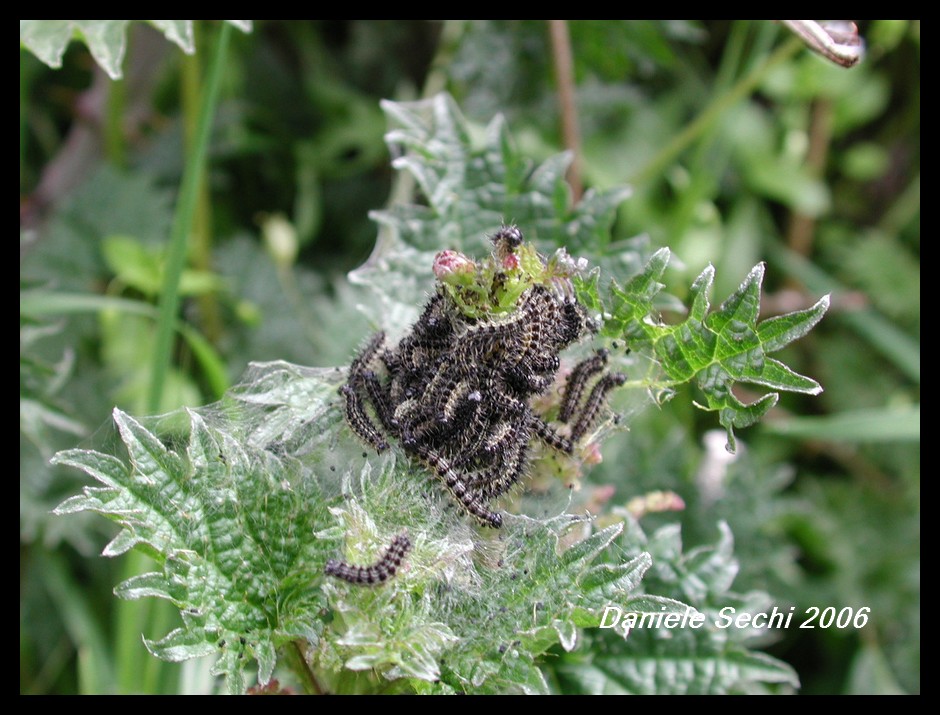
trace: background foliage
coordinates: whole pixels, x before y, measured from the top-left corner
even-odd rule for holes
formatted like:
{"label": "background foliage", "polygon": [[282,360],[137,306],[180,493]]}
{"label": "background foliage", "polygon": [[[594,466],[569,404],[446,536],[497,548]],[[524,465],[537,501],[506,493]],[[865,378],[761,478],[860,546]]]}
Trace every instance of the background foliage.
{"label": "background foliage", "polygon": [[[81,44],[70,45],[57,72],[21,53],[21,692],[178,692],[215,687],[204,662],[170,665],[149,657],[139,638],[161,639],[179,618],[163,602],[114,600],[113,585],[151,568],[137,552],[116,560],[92,558],[114,534],[100,518],[50,516],[50,510],[85,484],[78,472],[48,465],[57,449],[114,441],[107,424],[112,405],[137,414],[214,401],[251,361],[282,359],[306,365],[342,365],[372,326],[355,305],[363,297],[343,276],[369,256],[377,232],[367,213],[386,204],[392,180],[379,98],[406,99],[447,87],[477,127],[503,112],[523,153],[541,161],[562,147],[548,30],[541,22],[445,23],[365,22],[259,23],[250,34],[234,33],[213,125],[205,193],[196,207],[196,237],[180,282],[184,324],[158,405],[148,397],[155,317],[167,269],[165,252],[201,75],[217,25],[196,26],[196,57],[187,57],[147,26],[131,24],[123,81],[104,80]],[[673,490],[684,499],[686,510],[643,517],[652,553],[681,574],[699,562],[681,558],[672,528],[681,523],[683,549],[727,550],[730,537],[715,526],[726,520],[735,542],[735,592],[768,591],[776,604],[872,608],[871,626],[863,630],[788,630],[767,636],[764,649],[796,668],[804,692],[919,691],[919,23],[881,21],[861,25],[869,56],[856,70],[833,67],[790,42],[782,29],[770,23],[570,22],[585,184],[603,190],[630,182],[635,193],[618,209],[613,246],[591,246],[592,253],[618,255],[618,243],[639,236],[652,248],[668,246],[676,258],[662,279],[680,300],[709,261],[715,266],[716,297],[731,294],[756,262],[767,260],[764,309],[769,315],[809,307],[821,293],[833,293],[833,311],[809,337],[784,352],[784,361],[826,387],[820,398],[785,396],[761,426],[738,433],[739,457],[732,461],[713,438],[714,416],[691,409],[694,391],[631,418],[629,434],[610,440],[586,487],[607,507],[655,490]],[[638,689],[622,642],[607,631],[587,631],[579,649],[542,662],[547,684],[563,693]],[[724,101],[756,71],[755,90],[739,101]],[[715,604],[726,602],[724,579],[706,580]],[[612,275],[632,274],[637,267],[604,265]],[[714,117],[683,138],[692,118]],[[668,585],[670,568],[654,575]],[[398,199],[410,191],[397,181]]]}

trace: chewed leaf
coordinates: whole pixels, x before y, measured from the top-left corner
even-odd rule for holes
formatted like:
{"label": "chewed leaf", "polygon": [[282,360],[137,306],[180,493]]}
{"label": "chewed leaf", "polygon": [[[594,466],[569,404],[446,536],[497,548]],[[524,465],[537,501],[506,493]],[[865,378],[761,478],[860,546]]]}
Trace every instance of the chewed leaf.
{"label": "chewed leaf", "polygon": [[586,305],[607,305],[603,334],[613,337],[623,337],[634,350],[650,350],[665,376],[656,387],[667,388],[692,381],[704,392],[705,402],[700,408],[719,413],[719,421],[727,429],[729,449],[734,450],[734,427],[742,428],[754,424],[777,402],[779,395],[773,391],[749,404],[742,403],[731,390],[735,382],[807,394],[818,394],[822,389],[816,381],[795,372],[781,362],[768,356],[806,334],[822,318],[829,306],[829,296],[822,297],[813,307],[758,322],[761,288],[765,271],[763,263],[754,267],[736,291],[716,311],[710,311],[710,295],[714,279],[714,267],[708,266],[695,280],[689,291],[690,303],[686,319],[675,325],[667,325],[655,318],[654,300],[663,287],[660,281],[669,258],[668,250],[662,249],[651,258],[643,271],[621,287],[613,283],[606,298],[600,297],[597,280],[578,286]]}

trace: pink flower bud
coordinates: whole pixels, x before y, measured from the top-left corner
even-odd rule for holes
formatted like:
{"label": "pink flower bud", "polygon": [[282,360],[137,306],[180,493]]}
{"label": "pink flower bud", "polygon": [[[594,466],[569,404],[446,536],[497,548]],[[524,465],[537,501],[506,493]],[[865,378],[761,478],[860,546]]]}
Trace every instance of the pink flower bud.
{"label": "pink flower bud", "polygon": [[520,265],[520,261],[518,256],[513,253],[508,253],[502,260],[502,266],[504,270],[514,270],[518,269]]}
{"label": "pink flower bud", "polygon": [[591,442],[584,447],[582,451],[582,459],[585,464],[594,465],[599,464],[604,460],[598,442]]}
{"label": "pink flower bud", "polygon": [[684,510],[686,506],[684,501],[677,493],[670,491],[652,491],[643,496],[633,498],[626,504],[626,510],[637,519],[649,513]]}
{"label": "pink flower bud", "polygon": [[436,277],[440,280],[444,280],[449,276],[456,274],[473,274],[476,269],[476,265],[474,261],[458,251],[450,250],[445,250],[436,254],[433,263],[433,271]]}

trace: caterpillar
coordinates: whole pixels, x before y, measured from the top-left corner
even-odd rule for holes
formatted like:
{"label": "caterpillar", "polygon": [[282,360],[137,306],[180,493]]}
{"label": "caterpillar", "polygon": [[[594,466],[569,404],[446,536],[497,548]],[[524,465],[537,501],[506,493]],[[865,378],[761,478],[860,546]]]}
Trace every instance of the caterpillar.
{"label": "caterpillar", "polygon": [[586,383],[591,376],[601,371],[606,364],[609,352],[605,349],[597,351],[594,356],[579,363],[571,372],[567,379],[562,403],[558,417],[559,421],[567,423],[573,415],[581,399]]}
{"label": "caterpillar", "polygon": [[596,382],[584,405],[580,416],[572,427],[571,434],[571,440],[576,442],[591,428],[604,402],[604,398],[609,391],[615,387],[622,385],[626,380],[626,376],[621,373],[608,373]]}
{"label": "caterpillar", "polygon": [[325,567],[326,574],[356,585],[380,585],[395,575],[405,556],[411,548],[411,543],[406,533],[402,533],[393,538],[392,542],[376,563],[366,567],[347,564],[345,561],[333,559],[328,560]]}

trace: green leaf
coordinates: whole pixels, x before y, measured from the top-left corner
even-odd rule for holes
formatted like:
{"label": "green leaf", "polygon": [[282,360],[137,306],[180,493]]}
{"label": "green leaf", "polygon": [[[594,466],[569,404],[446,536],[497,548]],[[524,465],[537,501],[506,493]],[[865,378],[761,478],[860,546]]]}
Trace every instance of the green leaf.
{"label": "green leaf", "polygon": [[[610,315],[605,321],[604,334],[625,337],[633,349],[649,349],[665,375],[656,386],[670,388],[692,380],[702,391],[706,399],[702,409],[719,412],[719,421],[727,429],[729,449],[734,450],[734,427],[745,427],[754,424],[777,402],[778,393],[769,393],[749,404],[742,403],[732,392],[733,383],[740,382],[786,391],[818,394],[822,389],[816,381],[796,373],[768,355],[807,333],[828,310],[829,299],[826,295],[811,308],[768,319],[758,324],[760,293],[765,269],[762,263],[754,267],[740,286],[716,311],[710,312],[710,294],[714,279],[714,270],[710,265],[696,279],[689,292],[691,303],[686,319],[677,325],[668,325],[652,318],[654,300],[662,287],[660,281],[670,256],[663,248],[651,258],[642,273],[634,277],[622,288],[612,283],[606,302]],[[591,293],[595,285],[581,287],[582,292]]]}
{"label": "green leaf", "polygon": [[69,42],[76,37],[81,38],[87,45],[93,57],[113,80],[121,77],[120,67],[123,60],[125,48],[125,31],[130,20],[20,20],[21,43],[47,65],[54,68],[61,67],[62,57]]}
{"label": "green leaf", "polygon": [[[47,65],[53,68],[60,68],[65,50],[73,38],[83,40],[95,60],[111,79],[116,80],[122,77],[122,64],[126,47],[126,30],[131,20],[20,20],[20,42]],[[189,55],[195,51],[193,37],[192,20],[160,20],[148,22]],[[251,31],[251,21],[227,21],[247,33]]]}
{"label": "green leaf", "polygon": [[855,695],[897,695],[906,694],[893,673],[889,663],[883,652],[876,643],[865,644],[852,661],[848,682],[847,693]]}
{"label": "green leaf", "polygon": [[37,343],[60,334],[62,327],[23,313],[21,289],[20,366],[20,430],[39,450],[45,460],[52,456],[48,446],[51,442],[51,432],[58,431],[78,436],[84,436],[87,428],[71,415],[64,405],[60,404],[56,395],[67,381],[74,365],[74,356],[72,350],[63,350],[60,358],[53,363],[39,356],[36,350]]}
{"label": "green leaf", "polygon": [[[285,637],[276,630],[279,599],[293,599],[295,607],[317,597],[317,591],[298,593],[294,569],[303,569],[303,563],[324,549],[308,540],[291,539],[289,535],[324,511],[305,507],[302,493],[291,487],[291,468],[276,468],[273,456],[239,444],[227,433],[208,426],[202,417],[193,412],[182,413],[189,420],[184,452],[171,450],[139,422],[116,410],[114,419],[128,455],[128,463],[95,452],[75,450],[58,455],[55,462],[77,466],[106,486],[86,489],[83,496],[70,499],[57,510],[59,514],[92,509],[119,523],[124,529],[105,550],[106,555],[117,555],[136,545],[146,545],[164,569],[162,573],[152,573],[130,579],[115,590],[123,598],[156,596],[170,600],[180,609],[185,627],[147,646],[163,659],[178,660],[215,651],[254,654],[267,653],[275,641]],[[259,679],[264,675],[270,664],[259,659]],[[237,677],[222,658],[220,672]]]}
{"label": "green leaf", "polygon": [[[610,598],[608,602],[619,609],[621,622],[614,628],[597,629],[595,637],[599,640],[587,655],[564,656],[554,669],[566,692],[657,694],[721,694],[737,692],[765,692],[769,686],[799,687],[798,675],[785,663],[747,647],[747,641],[767,633],[756,629],[718,628],[720,609],[730,606],[738,613],[755,613],[773,607],[768,595],[758,592],[742,596],[730,590],[738,569],[729,528],[721,524],[718,542],[684,553],[678,525],[663,527],[647,539],[633,521],[622,538],[628,552],[646,548],[653,564],[640,588],[647,593],[636,593],[627,598]],[[687,618],[671,628],[656,620],[669,614]],[[636,614],[635,626],[625,631],[621,620],[628,614]],[[699,627],[692,627],[692,618],[699,618]]]}
{"label": "green leaf", "polygon": [[[134,238],[126,236],[108,236],[102,242],[102,253],[107,264],[119,280],[151,297],[158,295],[164,279],[165,265],[164,251],[159,249],[150,249]],[[210,272],[186,268],[182,273],[180,281],[180,294],[186,296],[200,295],[218,291],[222,288],[223,283],[220,277]]]}
{"label": "green leaf", "polygon": [[619,564],[599,564],[588,570],[581,579],[581,585],[586,590],[603,589],[605,597],[612,597],[617,593],[629,593],[638,587],[644,575],[653,562],[649,554],[642,554],[631,561]]}
{"label": "green leaf", "polygon": [[562,563],[571,567],[584,565],[598,556],[622,531],[622,524],[615,524],[582,540],[577,544],[566,551],[562,558]]}
{"label": "green leaf", "polygon": [[[536,166],[518,150],[501,116],[496,117],[482,132],[474,132],[450,96],[442,94],[428,100],[408,103],[382,102],[391,127],[386,137],[396,158],[392,165],[415,179],[428,205],[398,205],[371,215],[380,225],[378,244],[368,262],[350,274],[351,281],[373,288],[381,305],[374,313],[382,316],[383,328],[394,334],[413,322],[428,286],[432,283],[431,267],[434,254],[445,247],[477,256],[488,251],[486,237],[504,223],[513,222],[522,228],[526,237],[544,250],[565,246],[572,254],[589,246],[607,245],[617,206],[631,193],[624,187],[589,192],[574,206],[564,176],[572,158],[565,154],[555,156]],[[481,143],[474,143],[473,136],[482,136]]]}
{"label": "green leaf", "polygon": [[[130,368],[142,371],[139,358],[142,347],[140,339],[134,343],[133,336],[128,334],[128,328],[140,326],[127,316],[139,316],[157,317],[156,307],[144,302],[109,296],[55,292],[36,290],[20,292],[20,303],[21,315],[28,316],[68,315],[87,312],[100,313],[105,328],[118,321],[112,319],[117,315],[122,316],[119,327],[124,327],[123,332],[119,330],[115,340],[125,345],[132,343],[130,350]],[[186,341],[207,380],[217,394],[221,394],[229,385],[225,365],[214,347],[200,333],[181,321],[176,327]],[[111,344],[105,348],[118,347]]]}
{"label": "green leaf", "polygon": [[[920,368],[921,350],[919,340],[915,339],[878,311],[870,308],[842,312],[838,319],[847,325],[912,380],[919,383],[921,378]],[[775,261],[783,265],[788,272],[795,276],[811,290],[832,290],[837,294],[847,292],[847,288],[840,285],[838,280],[795,252],[771,245],[769,249]],[[874,289],[875,295],[879,296],[887,292],[898,290],[896,281],[889,290],[883,286]],[[917,196],[919,196],[919,181],[915,181],[913,185]]]}
{"label": "green leaf", "polygon": [[589,667],[565,667],[561,673],[581,687],[577,691],[594,694],[615,692],[635,694],[720,694],[754,692],[756,683],[781,684],[797,687],[799,682],[795,672],[784,663],[760,652],[752,652],[733,647],[716,647],[709,632],[703,629],[674,629],[672,638],[656,638],[651,631],[634,631],[626,643],[630,645],[626,652],[595,657]]}
{"label": "green leaf", "polygon": [[[193,21],[189,20],[150,20],[149,23],[169,40],[178,45],[183,52],[190,55],[195,53],[195,45],[193,29]],[[250,32],[251,28],[250,24],[246,27],[239,27],[244,32]]]}

